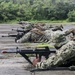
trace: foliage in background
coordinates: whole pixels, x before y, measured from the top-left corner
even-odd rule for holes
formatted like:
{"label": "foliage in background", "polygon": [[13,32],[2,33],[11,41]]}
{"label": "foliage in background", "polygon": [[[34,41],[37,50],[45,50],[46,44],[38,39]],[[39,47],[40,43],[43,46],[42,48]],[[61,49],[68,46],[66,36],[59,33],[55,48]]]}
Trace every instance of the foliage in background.
{"label": "foliage in background", "polygon": [[68,19],[68,21],[75,21],[75,0],[0,0],[0,22],[6,22],[10,20],[18,20],[16,21],[25,20],[23,21],[32,20],[53,20],[51,21],[58,20],[63,20]]}
{"label": "foliage in background", "polygon": [[75,20],[75,10],[71,11],[68,13],[68,19],[70,22],[74,22]]}

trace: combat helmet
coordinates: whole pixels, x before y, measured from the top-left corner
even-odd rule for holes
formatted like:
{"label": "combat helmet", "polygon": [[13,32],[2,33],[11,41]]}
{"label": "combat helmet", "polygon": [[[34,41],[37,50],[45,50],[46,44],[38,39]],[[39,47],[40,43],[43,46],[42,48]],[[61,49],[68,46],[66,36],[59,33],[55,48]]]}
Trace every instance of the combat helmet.
{"label": "combat helmet", "polygon": [[60,26],[56,26],[52,28],[52,31],[57,31],[58,30],[63,31],[63,26],[61,24]]}

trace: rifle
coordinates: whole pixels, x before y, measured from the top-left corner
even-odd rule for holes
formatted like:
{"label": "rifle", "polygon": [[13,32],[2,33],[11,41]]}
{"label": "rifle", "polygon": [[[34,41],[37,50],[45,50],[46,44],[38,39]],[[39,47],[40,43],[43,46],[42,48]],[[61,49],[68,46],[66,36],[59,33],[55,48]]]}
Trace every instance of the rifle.
{"label": "rifle", "polygon": [[40,59],[40,61],[42,56],[44,56],[47,60],[50,54],[51,53],[55,53],[56,51],[56,49],[49,49],[49,47],[43,47],[45,48],[40,48],[30,49],[32,48],[28,49],[29,48],[25,49],[21,49],[17,48],[15,49],[3,50],[2,53],[18,53],[24,57],[29,63],[33,65],[32,61],[30,60],[28,55],[26,54],[35,54],[37,59],[38,54]]}
{"label": "rifle", "polygon": [[17,37],[17,34],[9,34],[9,33],[6,35],[2,35],[2,37]]}
{"label": "rifle", "polygon": [[1,37],[15,37],[15,42],[19,39],[25,34],[21,33],[13,34],[8,33],[8,35],[4,35]]}
{"label": "rifle", "polygon": [[18,29],[12,29],[12,31],[17,31],[19,33],[15,34],[8,33],[8,35],[4,36],[4,35],[1,37],[16,37],[15,40],[16,43],[16,40],[20,39],[24,34],[30,31],[30,30]]}
{"label": "rifle", "polygon": [[12,29],[12,31],[14,31],[26,33],[30,31],[30,30],[18,29]]}
{"label": "rifle", "polygon": [[[33,64],[31,60],[30,60],[28,55],[26,54],[35,54],[36,55],[36,59],[38,54],[39,54],[41,60],[42,55],[43,57],[44,55],[47,60],[51,52],[52,53],[56,53],[56,49],[51,48],[53,49],[49,49],[49,47],[45,47],[43,48],[39,49],[41,48],[29,49],[18,49],[20,48],[13,49],[15,48],[7,50],[3,50],[2,53],[18,53],[24,57],[32,66]],[[31,75],[34,74],[35,75],[35,72],[44,71],[49,71],[49,70],[53,71],[58,70],[56,71],[61,70],[66,70],[75,71],[75,66],[72,66],[68,67],[52,67],[45,69],[37,69],[35,68],[27,70],[31,72]]]}

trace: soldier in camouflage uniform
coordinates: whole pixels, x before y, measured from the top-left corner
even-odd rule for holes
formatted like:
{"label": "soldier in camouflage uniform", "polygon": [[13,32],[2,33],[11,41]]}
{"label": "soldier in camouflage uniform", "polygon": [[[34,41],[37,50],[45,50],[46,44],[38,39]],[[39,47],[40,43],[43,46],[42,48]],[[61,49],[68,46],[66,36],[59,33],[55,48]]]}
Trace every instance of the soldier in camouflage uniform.
{"label": "soldier in camouflage uniform", "polygon": [[18,23],[20,24],[22,29],[27,30],[31,30],[34,26],[34,24],[29,22],[25,22],[22,21]]}
{"label": "soldier in camouflage uniform", "polygon": [[44,33],[39,30],[40,29],[35,28],[33,29],[29,32],[24,35],[23,37],[16,41],[20,43],[31,42],[37,42],[35,41],[39,40],[40,36],[41,37],[45,38],[43,36]]}
{"label": "soldier in camouflage uniform", "polygon": [[[48,59],[42,62],[38,62],[39,59],[36,59],[33,63],[36,66],[36,68],[44,69],[45,68],[46,69],[46,68],[50,68],[51,67],[61,66],[61,65],[64,65],[71,61],[71,59],[74,59],[75,62],[75,39],[71,40],[67,40],[66,37],[68,34],[72,33],[73,30],[70,31],[62,32],[62,31],[56,31],[51,34],[51,36],[52,38],[51,38],[52,40],[51,41],[53,44],[58,49],[60,49],[56,51],[56,54],[55,54],[48,58]],[[38,63],[37,63],[38,62]]]}
{"label": "soldier in camouflage uniform", "polygon": [[[33,24],[28,22],[24,22],[24,21],[19,22],[19,24],[23,25],[23,27],[22,28],[26,31],[27,30],[28,32],[25,33],[25,34],[23,34],[23,36],[20,39],[17,39],[17,42],[19,42],[19,43],[29,42],[32,41],[32,42],[36,42],[37,41],[37,42],[40,42],[41,41],[41,42],[46,42],[49,41],[46,37],[48,35],[50,34],[47,31],[45,32],[45,30],[49,30],[54,27],[51,25],[46,23],[36,23],[36,24]],[[40,31],[41,33],[45,33],[42,35],[40,33],[38,33]],[[47,34],[46,36],[44,34]],[[57,28],[58,26],[56,26]],[[29,30],[31,30],[29,31]],[[50,37],[48,36],[48,37]],[[55,27],[55,26],[54,26]],[[47,32],[47,33],[46,33]]]}
{"label": "soldier in camouflage uniform", "polygon": [[27,30],[33,30],[31,29],[36,28],[43,31],[50,28],[53,28],[53,26],[48,24],[42,23],[38,23],[34,24],[29,22],[22,21],[18,23],[23,26],[20,27]]}
{"label": "soldier in camouflage uniform", "polygon": [[[31,42],[48,42],[50,39],[52,31],[53,31],[55,30],[51,28],[53,27],[49,28],[49,30],[43,30],[39,28],[34,28],[29,32],[22,37],[21,39],[17,40],[17,42],[21,43],[33,41]],[[63,27],[59,26],[54,27],[58,30],[62,30],[62,28]],[[43,27],[43,29],[44,29],[44,28]],[[52,29],[52,30],[51,31],[51,29]]]}

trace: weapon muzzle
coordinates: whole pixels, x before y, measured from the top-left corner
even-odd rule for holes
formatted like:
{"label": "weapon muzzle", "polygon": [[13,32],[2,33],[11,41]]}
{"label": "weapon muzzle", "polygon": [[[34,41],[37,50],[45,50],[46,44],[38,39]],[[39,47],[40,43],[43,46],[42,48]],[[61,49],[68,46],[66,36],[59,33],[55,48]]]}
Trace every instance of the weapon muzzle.
{"label": "weapon muzzle", "polygon": [[6,53],[8,52],[6,51],[1,51],[1,53],[5,54]]}

